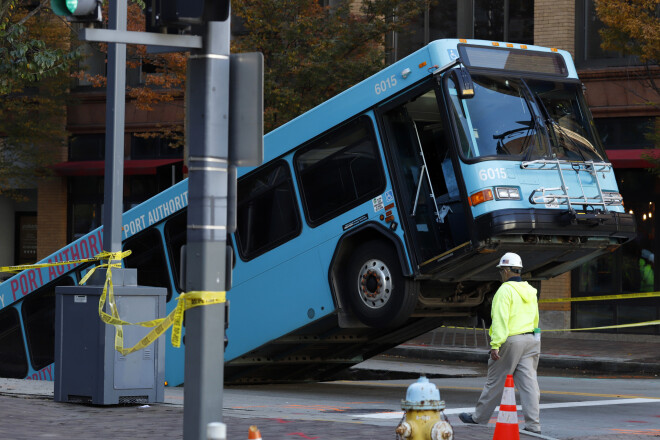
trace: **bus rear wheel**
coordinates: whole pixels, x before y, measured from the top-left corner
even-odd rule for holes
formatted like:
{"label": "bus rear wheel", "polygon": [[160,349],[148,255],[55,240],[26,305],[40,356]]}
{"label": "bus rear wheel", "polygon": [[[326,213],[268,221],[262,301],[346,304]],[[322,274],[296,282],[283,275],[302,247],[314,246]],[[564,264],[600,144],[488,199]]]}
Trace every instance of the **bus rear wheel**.
{"label": "bus rear wheel", "polygon": [[417,302],[419,291],[419,283],[404,277],[397,255],[393,247],[381,241],[371,241],[359,246],[349,259],[344,288],[345,298],[350,305],[353,312],[360,321],[368,326],[380,328],[396,327],[402,324],[407,320],[414,309]]}

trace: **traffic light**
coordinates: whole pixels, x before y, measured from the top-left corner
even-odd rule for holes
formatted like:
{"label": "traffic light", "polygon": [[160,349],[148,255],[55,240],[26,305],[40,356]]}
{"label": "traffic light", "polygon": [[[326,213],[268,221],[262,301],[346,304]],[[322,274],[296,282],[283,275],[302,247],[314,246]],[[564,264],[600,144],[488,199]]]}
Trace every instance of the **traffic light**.
{"label": "traffic light", "polygon": [[230,11],[230,0],[148,0],[146,11],[146,25],[148,31],[154,31],[160,28],[168,28],[172,27],[177,28],[199,25],[205,22],[212,21],[224,21],[228,19]]}
{"label": "traffic light", "polygon": [[102,18],[101,5],[101,1],[97,0],[51,0],[51,8],[56,15],[65,16],[69,21],[76,22],[101,22]]}

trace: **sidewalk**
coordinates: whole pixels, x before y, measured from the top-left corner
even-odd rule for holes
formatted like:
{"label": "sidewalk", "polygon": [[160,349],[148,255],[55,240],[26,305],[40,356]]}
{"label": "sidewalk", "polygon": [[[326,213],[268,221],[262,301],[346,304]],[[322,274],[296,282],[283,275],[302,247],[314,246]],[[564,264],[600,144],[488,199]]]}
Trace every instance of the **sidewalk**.
{"label": "sidewalk", "polygon": [[[183,387],[165,387],[165,403],[142,405],[122,405],[100,406],[55,402],[53,398],[53,382],[9,379],[0,378],[0,409],[3,421],[0,425],[0,440],[36,440],[41,439],[74,440],[106,439],[117,440],[151,439],[166,440],[181,440],[183,436]],[[248,418],[223,415],[223,421],[227,426],[227,440],[241,440],[247,438],[249,426],[254,424],[260,429],[263,440],[309,439],[328,440],[386,439],[395,438],[394,429],[398,421],[392,421],[391,425],[376,425],[348,420],[344,422],[301,418],[295,415],[286,419],[261,416],[256,413]],[[476,440],[492,440],[494,429],[491,425],[465,425],[456,420],[452,422],[455,439]],[[520,440],[533,440],[540,437],[520,432]],[[225,407],[232,406],[231,397],[225,394]]]}
{"label": "sidewalk", "polygon": [[[622,374],[660,374],[660,336],[649,335],[588,333],[584,332],[573,332],[562,334],[542,334],[541,352],[539,368],[573,369],[595,374],[617,373]],[[454,360],[487,363],[489,347],[484,330],[442,328],[442,327],[411,340],[388,351],[384,355],[426,360]]]}

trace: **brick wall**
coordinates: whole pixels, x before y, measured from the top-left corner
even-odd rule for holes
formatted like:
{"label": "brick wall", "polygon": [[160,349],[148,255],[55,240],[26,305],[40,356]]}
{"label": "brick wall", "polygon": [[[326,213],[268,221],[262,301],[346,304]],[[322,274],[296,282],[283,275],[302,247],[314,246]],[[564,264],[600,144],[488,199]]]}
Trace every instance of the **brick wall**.
{"label": "brick wall", "polygon": [[66,178],[62,177],[53,177],[41,181],[38,186],[38,207],[37,230],[37,259],[40,260],[58,250],[67,244],[66,239],[67,213],[67,191]]}
{"label": "brick wall", "polygon": [[[575,0],[535,0],[534,17],[534,44],[540,46],[551,47],[566,50],[574,57],[575,53]],[[571,298],[571,274],[569,272],[552,279],[543,281],[541,287],[541,299],[562,298]],[[540,311],[563,312],[570,312],[571,308],[570,302],[561,302],[557,303],[545,303],[539,304]]]}
{"label": "brick wall", "polygon": [[535,0],[534,7],[534,44],[540,46],[551,47],[566,50],[573,56],[575,55],[575,0]]}
{"label": "brick wall", "polygon": [[[570,271],[566,273],[541,283],[541,299],[566,298],[571,298],[571,276]],[[539,304],[539,309],[542,311],[546,311],[550,310],[555,311],[570,311],[570,302],[560,302],[556,303],[543,303]]]}

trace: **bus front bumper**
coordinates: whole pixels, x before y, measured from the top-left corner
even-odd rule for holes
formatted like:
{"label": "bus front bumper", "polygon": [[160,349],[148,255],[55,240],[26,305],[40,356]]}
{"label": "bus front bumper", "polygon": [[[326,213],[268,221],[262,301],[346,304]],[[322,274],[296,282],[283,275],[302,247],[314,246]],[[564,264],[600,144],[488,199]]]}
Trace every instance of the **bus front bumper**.
{"label": "bus front bumper", "polygon": [[490,212],[475,219],[475,225],[480,240],[504,235],[541,236],[555,236],[572,237],[584,239],[600,237],[614,238],[622,244],[636,237],[636,222],[633,214],[614,212],[588,211],[578,211],[572,212],[565,210],[543,209],[510,209]]}

